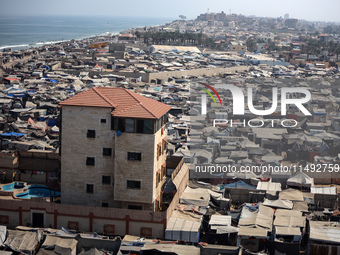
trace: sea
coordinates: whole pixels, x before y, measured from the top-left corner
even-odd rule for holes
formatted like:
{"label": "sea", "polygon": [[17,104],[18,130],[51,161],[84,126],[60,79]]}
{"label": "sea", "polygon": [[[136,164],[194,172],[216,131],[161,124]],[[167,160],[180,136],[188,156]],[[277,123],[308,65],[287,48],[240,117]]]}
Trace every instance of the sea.
{"label": "sea", "polygon": [[14,16],[0,16],[0,51],[6,48],[12,48],[12,50],[26,49],[32,47],[36,47],[48,44],[51,44],[74,39],[81,39],[91,37],[97,35],[101,35],[110,33],[114,34],[118,34],[126,29],[149,26],[163,25],[174,20],[170,18],[129,17],[105,16],[22,16],[18,17]]}

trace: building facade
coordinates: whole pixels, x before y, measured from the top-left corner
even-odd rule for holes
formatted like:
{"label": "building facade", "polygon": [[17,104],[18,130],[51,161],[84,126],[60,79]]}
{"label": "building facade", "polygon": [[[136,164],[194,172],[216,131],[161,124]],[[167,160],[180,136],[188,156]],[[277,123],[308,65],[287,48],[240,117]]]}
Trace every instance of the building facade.
{"label": "building facade", "polygon": [[157,101],[147,98],[123,88],[92,88],[60,103],[62,110],[61,143],[61,202],[67,204],[96,206],[101,207],[112,207],[130,209],[157,211],[161,208],[162,190],[164,181],[166,162],[166,134],[164,126],[167,119],[167,113],[171,107]]}

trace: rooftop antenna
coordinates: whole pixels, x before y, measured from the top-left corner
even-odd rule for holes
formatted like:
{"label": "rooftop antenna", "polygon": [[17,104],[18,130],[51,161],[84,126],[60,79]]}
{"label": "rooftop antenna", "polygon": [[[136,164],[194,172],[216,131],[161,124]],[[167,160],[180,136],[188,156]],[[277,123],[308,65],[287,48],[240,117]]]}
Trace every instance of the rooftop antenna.
{"label": "rooftop antenna", "polygon": [[209,15],[209,9],[208,7],[207,12]]}

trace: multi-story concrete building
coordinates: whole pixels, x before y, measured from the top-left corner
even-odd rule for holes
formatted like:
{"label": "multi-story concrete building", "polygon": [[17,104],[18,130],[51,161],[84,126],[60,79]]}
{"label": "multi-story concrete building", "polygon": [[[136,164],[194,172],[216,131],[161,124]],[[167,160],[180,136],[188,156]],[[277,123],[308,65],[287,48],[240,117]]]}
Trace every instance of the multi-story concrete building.
{"label": "multi-story concrete building", "polygon": [[152,99],[147,98],[123,88],[104,88],[94,87],[60,103],[62,110],[61,143],[61,202],[67,204],[84,205],[157,211],[161,208],[162,190],[164,179],[166,162],[166,133],[164,128],[167,118],[167,113],[171,107]]}

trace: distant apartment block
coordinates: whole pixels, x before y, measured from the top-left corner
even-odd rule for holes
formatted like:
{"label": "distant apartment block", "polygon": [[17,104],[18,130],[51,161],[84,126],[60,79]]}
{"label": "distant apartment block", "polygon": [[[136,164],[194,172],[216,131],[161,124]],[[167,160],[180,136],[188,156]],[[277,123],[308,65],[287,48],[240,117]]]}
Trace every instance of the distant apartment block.
{"label": "distant apartment block", "polygon": [[298,23],[298,20],[296,19],[286,19],[285,22],[285,26],[287,26],[289,28],[296,28]]}

